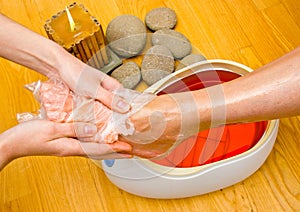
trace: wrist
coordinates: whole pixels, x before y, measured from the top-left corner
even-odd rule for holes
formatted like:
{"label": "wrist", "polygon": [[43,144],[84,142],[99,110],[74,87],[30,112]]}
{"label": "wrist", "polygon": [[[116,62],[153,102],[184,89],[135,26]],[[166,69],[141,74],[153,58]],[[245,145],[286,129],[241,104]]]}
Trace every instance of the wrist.
{"label": "wrist", "polygon": [[49,78],[55,76],[60,76],[61,74],[61,70],[63,69],[64,65],[65,62],[66,64],[66,54],[70,54],[68,52],[55,42],[48,40],[49,44],[48,54],[48,58],[45,63],[46,63],[46,73],[42,73]]}
{"label": "wrist", "polygon": [[[63,48],[61,46],[57,46],[56,49],[53,49],[53,53],[55,56],[55,66],[56,70],[55,74],[56,72],[62,80],[63,79],[72,90],[76,88],[73,86],[75,86],[82,73],[87,66],[87,65],[68,52]],[[51,77],[51,74],[50,76],[47,77]]]}

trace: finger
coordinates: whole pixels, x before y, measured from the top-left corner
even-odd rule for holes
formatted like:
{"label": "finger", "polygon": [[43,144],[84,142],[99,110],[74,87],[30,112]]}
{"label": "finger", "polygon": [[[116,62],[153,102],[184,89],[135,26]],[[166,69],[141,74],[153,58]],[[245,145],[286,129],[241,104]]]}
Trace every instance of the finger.
{"label": "finger", "polygon": [[[98,158],[96,159],[103,158],[111,158],[116,157],[120,158],[125,157],[130,157],[131,154],[126,154],[129,153],[131,150],[131,146],[127,144],[125,145],[121,143],[123,142],[117,143],[116,141],[115,145],[99,143],[80,143],[82,149],[84,154],[88,157],[91,158]],[[117,154],[120,153],[121,153],[121,155]]]}
{"label": "finger", "polygon": [[126,159],[131,158],[134,156],[130,154],[116,153],[110,153],[112,154],[108,154],[99,156],[89,156],[89,158],[96,160],[114,159]]}
{"label": "finger", "polygon": [[[47,155],[64,156],[81,156],[88,157],[94,159],[112,159],[131,158],[132,156],[131,154],[121,153],[116,152],[116,150],[109,145],[108,144],[92,143],[82,143],[79,141],[75,139],[71,138],[59,138],[48,142],[47,148],[45,148],[45,153],[43,153]],[[120,146],[117,150],[124,151],[128,151],[128,146],[126,147],[121,144],[118,146]]]}
{"label": "finger", "polygon": [[[110,144],[98,143],[82,143],[80,144],[82,149],[85,156],[90,158],[99,160],[106,159],[118,159],[127,158],[131,158],[134,156],[131,154],[125,154],[132,151],[132,147],[129,144],[121,142],[115,142],[115,144],[114,145]],[[119,153],[119,152],[123,152],[124,153]]]}
{"label": "finger", "polygon": [[81,138],[90,138],[94,136],[97,132],[97,127],[93,124],[89,123],[75,122],[73,123],[72,123],[75,131],[76,137]]}
{"label": "finger", "polygon": [[97,132],[97,127],[94,125],[89,123],[75,122],[73,123],[53,123],[54,130],[52,131],[55,132],[54,138],[65,137],[79,137],[81,138],[90,137],[94,136]]}
{"label": "finger", "polygon": [[130,153],[132,150],[132,146],[129,144],[125,142],[120,141],[116,141],[116,142],[110,144],[106,144],[108,145],[116,152]]}
{"label": "finger", "polygon": [[107,90],[101,86],[99,86],[96,93],[95,98],[104,104],[115,112],[124,113],[128,112],[130,108],[130,106],[124,99],[113,93]]}
{"label": "finger", "polygon": [[105,74],[94,69],[87,65],[86,67],[82,72],[78,80],[75,92],[90,97],[97,99],[111,109],[117,112],[124,113],[128,111],[130,107],[128,103],[126,103],[123,99],[118,96],[113,94],[112,91],[123,86],[116,80]]}
{"label": "finger", "polygon": [[105,89],[109,91],[115,90],[122,87],[122,86],[119,81],[118,81],[115,79],[111,77],[106,74],[105,73],[101,80],[101,86]]}
{"label": "finger", "polygon": [[77,138],[80,142],[98,142],[96,138],[94,137],[96,136],[91,136],[93,137],[89,137],[79,138],[81,137]]}
{"label": "finger", "polygon": [[100,143],[95,143],[87,142],[89,143],[81,142],[80,144],[85,153],[89,155],[107,154],[120,152],[127,153],[131,152],[132,150],[131,144],[130,146],[129,144],[122,142],[118,142],[118,141],[112,144]]}

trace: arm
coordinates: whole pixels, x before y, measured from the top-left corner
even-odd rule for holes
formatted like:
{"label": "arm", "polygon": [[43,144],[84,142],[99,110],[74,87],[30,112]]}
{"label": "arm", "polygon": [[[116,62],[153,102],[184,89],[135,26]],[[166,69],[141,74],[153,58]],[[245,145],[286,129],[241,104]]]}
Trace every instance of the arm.
{"label": "arm", "polygon": [[[92,124],[80,123],[57,123],[44,120],[34,120],[32,121],[24,122],[0,134],[0,170],[4,168],[9,163],[15,159],[26,156],[35,155],[69,156],[84,156],[96,159],[123,158],[131,157],[130,155],[122,154],[122,152],[129,151],[131,150],[131,146],[122,142],[116,142],[112,144],[97,143],[89,142],[97,131],[96,127]],[[78,137],[86,142],[81,142],[74,137]]]}
{"label": "arm", "polygon": [[38,72],[48,77],[54,76],[61,77],[73,91],[83,95],[95,98],[114,110],[121,112],[125,112],[129,110],[129,105],[119,97],[111,93],[111,91],[121,86],[116,80],[101,72],[85,64],[67,52],[60,46],[54,42],[24,27],[5,16],[0,13],[0,56],[25,66]]}
{"label": "arm", "polygon": [[300,48],[298,48],[276,60],[243,77],[231,82],[225,83],[223,87],[224,89],[227,111],[227,123],[247,122],[276,119],[300,115],[300,88],[299,84],[300,80]]}
{"label": "arm", "polygon": [[[0,14],[0,56],[30,68],[48,77],[54,76],[62,78],[72,90],[89,97],[93,97],[101,101],[108,106],[120,112],[125,112],[130,108],[122,99],[112,94],[111,90],[118,88],[120,85],[117,81],[78,60],[57,44],[35,33]],[[127,155],[117,154],[131,149],[130,145],[119,142],[109,145],[90,142],[96,131],[95,125],[93,130],[85,131],[86,127],[91,125],[80,123],[67,123],[69,124],[56,123],[44,120],[35,120],[22,123],[0,134],[0,170],[8,163],[16,158],[32,155],[46,155],[67,156],[72,155],[87,156],[99,159],[121,157],[131,157]],[[85,143],[73,138],[78,137]]]}
{"label": "arm", "polygon": [[[204,130],[218,125],[225,122],[228,124],[233,123],[262,121],[300,115],[300,47],[295,50],[247,75],[221,85],[190,92],[163,95],[159,96],[139,111],[130,117],[136,129],[136,135],[143,135],[145,140],[148,130],[157,131],[156,126],[163,127],[159,123],[164,120],[164,128],[152,143],[145,144],[141,144],[141,140],[135,140],[128,138],[121,138],[129,141],[133,146],[133,153],[143,157],[154,157],[161,154],[166,151],[176,143],[176,145],[181,141],[179,137],[183,134],[186,138],[199,130]],[[220,89],[223,95],[218,99],[210,99],[214,97],[212,94]],[[182,114],[183,108],[190,108],[189,112],[190,114],[188,121],[184,121],[184,117],[189,113],[185,112]],[[155,123],[155,115],[160,114],[161,118]],[[181,129],[194,129],[190,131]],[[212,121],[212,114],[215,115]]]}

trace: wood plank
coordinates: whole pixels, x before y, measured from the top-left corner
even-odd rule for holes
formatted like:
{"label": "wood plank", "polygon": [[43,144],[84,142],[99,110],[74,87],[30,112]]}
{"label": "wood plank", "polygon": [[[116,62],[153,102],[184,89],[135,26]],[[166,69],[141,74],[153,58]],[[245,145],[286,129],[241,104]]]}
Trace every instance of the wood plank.
{"label": "wood plank", "polygon": [[226,1],[228,5],[231,9],[234,15],[237,19],[248,39],[251,43],[259,56],[262,60],[263,64],[270,62],[281,56],[291,50],[286,47],[287,46],[282,46],[278,39],[274,34],[266,19],[262,16],[261,12],[251,1],[247,1],[243,2],[236,0],[231,1]]}
{"label": "wood plank", "polygon": [[[103,171],[95,162],[88,159],[77,157],[58,158],[54,157],[28,157],[15,160],[0,172],[0,211],[141,211],[292,211],[300,211],[300,154],[299,150],[300,140],[300,117],[281,119],[278,136],[274,148],[263,166],[255,173],[245,180],[227,188],[204,195],[182,199],[170,200],[148,199],[130,194],[118,188],[107,179]],[[105,30],[109,22],[115,17],[122,14],[131,14],[135,15],[143,20],[147,12],[153,8],[165,6],[175,9],[178,19],[178,23],[175,29],[187,36],[196,50],[202,53],[209,59],[216,58],[234,60],[255,69],[271,61],[296,47],[300,45],[300,0],[173,0],[132,1],[124,0],[80,0],[99,21]],[[29,69],[0,58],[0,133],[17,124],[16,113],[37,110],[39,106],[30,93],[23,88],[25,84],[45,78]],[[72,2],[64,0],[51,1],[43,0],[0,0],[0,11],[41,35],[46,36],[43,25],[46,20]],[[137,90],[143,90],[148,87],[143,81],[138,85]],[[142,57],[130,59],[140,63]]]}
{"label": "wood plank", "polygon": [[[277,41],[281,42],[281,46],[285,46],[289,49],[293,49],[293,47],[298,46],[300,45],[299,37],[300,35],[300,28],[298,24],[300,23],[300,20],[294,20],[290,13],[286,9],[283,4],[277,4],[277,5],[270,7],[267,8],[263,10],[263,14],[268,22],[269,25],[272,29],[273,34],[274,32],[274,37],[278,37]],[[285,18],[279,19],[278,17],[281,16]]]}

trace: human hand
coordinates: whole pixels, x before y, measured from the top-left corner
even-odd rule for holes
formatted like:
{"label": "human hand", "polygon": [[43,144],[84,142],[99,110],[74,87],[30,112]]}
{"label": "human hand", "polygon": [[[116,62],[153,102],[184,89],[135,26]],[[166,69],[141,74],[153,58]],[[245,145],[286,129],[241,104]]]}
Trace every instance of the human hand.
{"label": "human hand", "polygon": [[59,73],[60,76],[72,90],[76,93],[84,96],[93,98],[98,100],[108,107],[114,111],[118,112],[123,113],[127,112],[130,108],[129,104],[122,98],[112,92],[123,86],[117,81],[117,80],[98,70],[92,67],[85,64],[76,58],[71,55],[65,55],[67,53],[63,52],[65,59],[63,61],[64,63],[60,66]]}
{"label": "human hand", "polygon": [[119,139],[132,145],[132,150],[131,154],[146,158],[153,158],[161,155],[180,144],[184,140],[198,132],[199,128],[199,120],[196,106],[193,102],[193,97],[192,93],[178,93],[176,94],[164,95],[158,96],[153,100],[147,104],[140,110],[129,117],[135,128],[135,133],[131,136],[121,136]]}
{"label": "human hand", "polygon": [[[121,158],[127,158],[132,156],[125,154],[121,154],[124,152],[128,152],[131,150],[131,146],[123,142],[116,142],[112,144],[98,143],[91,142],[93,137],[97,130],[95,126],[91,124],[81,123],[57,123],[44,120],[33,120],[31,121],[24,122],[0,134],[0,170],[7,164],[13,160],[20,157],[34,155],[70,156],[81,156],[90,157],[96,159]],[[80,140],[84,140],[84,142],[78,141]],[[77,136],[79,140],[75,139]]]}
{"label": "human hand", "polygon": [[[50,78],[54,76],[56,77],[61,77],[73,91],[78,93],[98,100],[116,112],[125,113],[130,109],[129,105],[120,97],[112,93],[112,91],[120,87],[121,85],[118,81],[110,77],[104,73],[96,69],[89,66],[78,59],[65,50],[62,46],[28,29],[5,16],[0,13],[0,33],[1,37],[0,44],[0,56],[20,64],[38,72]],[[18,46],[14,44],[18,42]],[[21,34],[23,36],[17,36]]]}

